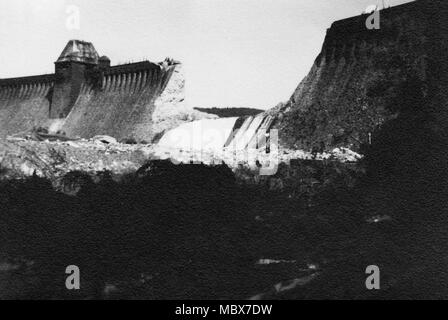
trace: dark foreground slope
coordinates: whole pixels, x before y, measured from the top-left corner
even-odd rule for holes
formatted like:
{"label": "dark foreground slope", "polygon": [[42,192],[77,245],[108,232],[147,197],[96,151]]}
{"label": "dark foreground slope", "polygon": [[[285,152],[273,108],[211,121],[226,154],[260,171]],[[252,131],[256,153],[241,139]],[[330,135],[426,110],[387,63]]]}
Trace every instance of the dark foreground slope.
{"label": "dark foreground slope", "polygon": [[[2,207],[0,218],[1,256],[0,284],[2,288],[2,298],[144,298],[148,299],[181,298],[223,298],[248,297],[263,289],[266,284],[251,276],[260,253],[254,242],[267,238],[254,234],[255,213],[261,207],[251,207],[253,199],[258,197],[256,192],[241,193],[230,170],[225,165],[213,168],[197,165],[173,165],[170,161],[149,163],[133,175],[116,184],[107,173],[97,176],[98,184],[82,173],[71,173],[72,179],[83,181],[83,187],[75,198],[54,191],[49,181],[37,178],[26,181],[8,181],[1,186],[0,198]],[[82,289],[76,294],[65,289],[65,267],[70,264],[78,265],[82,273]]]}
{"label": "dark foreground slope", "polygon": [[[153,161],[144,166],[136,173],[123,178],[118,183],[106,172],[93,177],[79,172],[71,172],[66,176],[82,188],[74,197],[54,191],[50,181],[35,177],[24,181],[13,180],[5,181],[0,185],[0,274],[1,298],[32,298],[36,299],[73,298],[217,299],[256,298],[294,299],[309,298],[422,298],[447,297],[448,264],[446,241],[447,237],[445,207],[448,190],[446,173],[433,181],[428,179],[435,173],[430,169],[421,171],[418,183],[406,183],[406,169],[398,176],[402,188],[382,186],[368,175],[347,173],[340,165],[331,169],[320,162],[305,161],[299,168],[299,176],[307,175],[325,181],[311,198],[302,196],[311,188],[297,179],[295,193],[288,189],[273,190],[269,184],[256,186],[240,185],[227,166],[175,165],[167,161]],[[365,285],[365,267],[373,264],[381,267],[381,291],[367,291]],[[81,270],[81,291],[68,291],[65,287],[65,267],[76,264]],[[292,178],[288,174],[276,177],[286,182]],[[373,223],[372,216],[378,216],[381,222]],[[389,192],[393,197],[393,203],[388,201]]]}

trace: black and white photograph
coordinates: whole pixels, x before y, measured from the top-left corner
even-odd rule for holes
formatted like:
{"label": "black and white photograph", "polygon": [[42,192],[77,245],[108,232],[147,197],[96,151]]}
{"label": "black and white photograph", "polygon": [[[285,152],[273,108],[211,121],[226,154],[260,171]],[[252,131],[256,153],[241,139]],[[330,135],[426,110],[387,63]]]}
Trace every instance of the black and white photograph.
{"label": "black and white photograph", "polygon": [[303,300],[448,300],[448,0],[0,0],[0,300],[134,300],[175,302],[163,311],[178,320],[252,314],[265,319],[281,309],[275,301],[286,300],[298,308]]}

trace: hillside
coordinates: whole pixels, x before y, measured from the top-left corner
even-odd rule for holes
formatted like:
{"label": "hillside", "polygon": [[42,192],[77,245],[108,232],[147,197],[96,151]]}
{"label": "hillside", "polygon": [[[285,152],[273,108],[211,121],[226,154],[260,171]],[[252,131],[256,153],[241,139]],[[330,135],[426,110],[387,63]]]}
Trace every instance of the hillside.
{"label": "hillside", "polygon": [[447,30],[443,12],[447,10],[447,2],[420,0],[380,11],[381,25],[380,30],[368,30],[365,25],[368,15],[363,15],[335,22],[328,30],[321,52],[315,61],[309,73],[300,83],[287,103],[269,111],[277,116],[276,127],[280,130],[279,134],[282,144],[290,148],[326,150],[338,146],[345,146],[357,151],[366,147],[375,140],[379,130],[389,121],[401,116],[409,119],[416,116],[416,111],[421,111],[429,116],[435,111],[439,120],[445,117],[446,93],[442,89],[446,85],[447,53]]}

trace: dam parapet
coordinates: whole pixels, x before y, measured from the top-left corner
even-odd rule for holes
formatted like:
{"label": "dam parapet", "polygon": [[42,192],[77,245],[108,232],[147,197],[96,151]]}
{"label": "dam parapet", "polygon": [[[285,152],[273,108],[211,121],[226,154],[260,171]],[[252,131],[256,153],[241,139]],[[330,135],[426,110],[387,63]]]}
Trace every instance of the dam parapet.
{"label": "dam parapet", "polygon": [[78,40],[70,40],[56,62],[54,74],[8,79],[0,79],[0,138],[39,127],[48,127],[52,131],[62,131],[73,137],[90,138],[99,134],[111,135],[118,139],[132,138],[141,141],[151,141],[156,136],[188,119],[187,115],[194,119],[205,117],[204,113],[190,109],[185,102],[185,86],[181,63],[169,58],[159,64],[147,61],[111,66],[110,59],[104,55],[100,57],[92,43]]}

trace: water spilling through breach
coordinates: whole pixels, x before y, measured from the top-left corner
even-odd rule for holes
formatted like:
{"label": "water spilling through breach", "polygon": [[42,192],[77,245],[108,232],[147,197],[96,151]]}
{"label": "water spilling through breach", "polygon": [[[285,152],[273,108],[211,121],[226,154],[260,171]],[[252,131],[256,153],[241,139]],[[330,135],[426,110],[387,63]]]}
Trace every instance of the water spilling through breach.
{"label": "water spilling through breach", "polygon": [[273,117],[265,114],[259,114],[259,115],[240,118],[234,117],[230,118],[212,119],[205,119],[183,124],[178,127],[167,132],[158,143],[159,147],[194,151],[206,151],[216,153],[225,150],[229,150],[236,151],[248,149],[257,149],[264,146],[266,138],[273,123]]}

